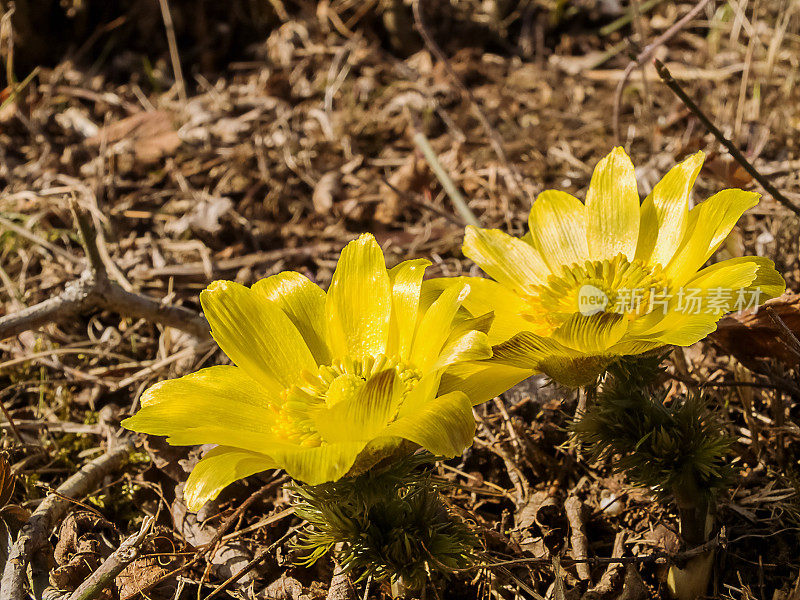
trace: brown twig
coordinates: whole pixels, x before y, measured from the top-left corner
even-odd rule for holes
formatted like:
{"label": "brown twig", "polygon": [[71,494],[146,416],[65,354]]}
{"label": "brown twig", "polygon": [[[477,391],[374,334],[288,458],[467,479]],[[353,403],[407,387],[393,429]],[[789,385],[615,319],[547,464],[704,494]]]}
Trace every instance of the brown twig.
{"label": "brown twig", "polygon": [[198,551],[190,561],[164,574],[155,580],[148,583],[121,600],[129,600],[140,595],[145,596],[148,591],[163,581],[167,580],[192,567],[216,548],[229,528],[234,525],[248,508],[276,486],[286,481],[288,477],[282,476],[269,482],[252,494],[230,515],[223,521],[210,541],[198,549]]}
{"label": "brown twig", "polygon": [[103,591],[109,589],[112,582],[120,572],[138,556],[140,546],[147,536],[154,522],[154,517],[146,517],[141,525],[140,530],[123,541],[117,549],[86,579],[80,585],[69,597],[69,600],[91,600],[99,595]]}
{"label": "brown twig", "polygon": [[692,113],[698,118],[705,127],[728,151],[731,155],[774,199],[800,217],[800,208],[792,202],[784,195],[764,176],[751,164],[743,154],[711,121],[699,107],[688,95],[673,77],[665,65],[656,58],[654,62],[657,73],[663,81]]}
{"label": "brown twig", "polygon": [[710,0],[702,0],[685,15],[677,21],[651,43],[644,48],[626,67],[615,91],[613,107],[613,129],[617,146],[621,143],[620,124],[621,101],[623,92],[628,80],[635,69],[639,67],[652,58],[654,52],[678,33],[693,19],[699,14]]}
{"label": "brown twig", "polygon": [[64,499],[84,496],[97,486],[103,478],[121,467],[134,447],[132,441],[124,441],[97,458],[89,462],[57,488],[57,494],[48,495],[33,512],[10,550],[0,583],[0,600],[22,600],[26,598],[24,587],[27,566],[34,556],[47,546],[51,530],[67,511],[71,503]]}
{"label": "brown twig", "polygon": [[259,551],[251,561],[235,574],[230,577],[211,592],[204,600],[211,600],[224,591],[243,576],[248,573],[261,562],[268,557],[269,553],[277,547],[281,543],[296,533],[297,530],[301,528],[304,524],[300,524],[289,529],[284,535],[269,546]]}
{"label": "brown twig", "polygon": [[36,329],[48,323],[97,309],[113,311],[126,316],[140,318],[188,332],[200,339],[210,339],[210,327],[205,317],[191,310],[179,306],[167,305],[146,296],[125,290],[109,278],[96,243],[94,228],[83,214],[73,206],[73,210],[89,264],[78,280],[68,283],[62,293],[37,304],[0,318],[0,339],[5,339],[29,330]]}
{"label": "brown twig", "polygon": [[415,26],[427,48],[443,66],[451,79],[459,90],[469,101],[479,121],[489,137],[491,145],[504,167],[506,182],[509,189],[516,191],[519,196],[524,195],[522,178],[515,166],[511,164],[503,147],[502,139],[496,130],[491,124],[481,108],[475,95],[462,81],[451,65],[447,57],[430,34],[425,24],[420,6],[421,0],[413,0],[412,4]]}

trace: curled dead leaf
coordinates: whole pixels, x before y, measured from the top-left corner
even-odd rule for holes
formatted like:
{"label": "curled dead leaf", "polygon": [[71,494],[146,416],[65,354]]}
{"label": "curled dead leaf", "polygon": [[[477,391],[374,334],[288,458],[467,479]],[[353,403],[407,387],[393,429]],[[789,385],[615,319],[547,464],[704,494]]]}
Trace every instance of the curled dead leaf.
{"label": "curled dead leaf", "polygon": [[771,310],[796,337],[800,338],[800,294],[788,292],[780,297],[767,302],[755,312],[749,311],[742,314],[734,314],[724,317],[718,324],[717,330],[709,336],[709,340],[749,368],[755,367],[758,360],[768,359],[779,360],[788,366],[797,366],[800,362],[798,355],[786,338],[787,334],[765,309]]}

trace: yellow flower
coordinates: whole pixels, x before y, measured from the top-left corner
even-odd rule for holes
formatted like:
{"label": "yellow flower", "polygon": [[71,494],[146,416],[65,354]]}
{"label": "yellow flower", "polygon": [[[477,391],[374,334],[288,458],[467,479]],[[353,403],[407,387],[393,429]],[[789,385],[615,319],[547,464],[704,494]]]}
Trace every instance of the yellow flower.
{"label": "yellow flower", "polygon": [[464,309],[479,315],[492,310],[495,316],[489,335],[494,354],[490,360],[452,366],[443,380],[442,392],[457,385],[479,403],[538,371],[568,386],[590,384],[617,356],[639,354],[670,345],[689,346],[711,333],[722,315],[782,294],[786,285],[770,260],[759,257],[733,258],[702,269],[744,212],[757,204],[758,194],[735,189],[724,190],[689,210],[689,193],[705,158],[701,151],[672,168],[640,205],[632,162],[621,148],[616,148],[594,169],[585,203],[562,191],[544,191],[534,202],[529,218],[529,233],[519,240],[498,230],[467,227],[463,251],[493,279],[465,278],[426,281],[429,296],[452,285],[470,284],[472,291]]}
{"label": "yellow flower", "polygon": [[215,340],[236,366],[214,366],[177,379],[160,382],[143,393],[140,412],[122,423],[128,429],[166,437],[174,445],[217,444],[195,467],[186,484],[185,497],[190,510],[196,510],[231,482],[263,470],[282,468],[292,477],[313,485],[361,472],[389,456],[420,446],[437,455],[455,456],[470,444],[475,430],[470,401],[460,390],[436,397],[442,372],[447,366],[463,360],[478,360],[492,355],[486,334],[490,318],[470,319],[460,307],[469,292],[468,284],[452,286],[424,311],[420,307],[420,287],[427,260],[408,260],[387,271],[380,245],[366,233],[343,250],[327,294],[298,272],[284,272],[259,281],[250,288],[228,281],[214,282],[199,296]]}

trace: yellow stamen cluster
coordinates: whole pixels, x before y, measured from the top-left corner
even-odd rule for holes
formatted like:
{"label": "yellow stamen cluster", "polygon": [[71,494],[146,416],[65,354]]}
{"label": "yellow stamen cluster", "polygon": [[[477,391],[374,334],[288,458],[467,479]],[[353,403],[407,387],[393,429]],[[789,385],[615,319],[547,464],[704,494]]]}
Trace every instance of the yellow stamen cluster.
{"label": "yellow stamen cluster", "polygon": [[669,285],[660,264],[648,265],[638,259],[631,261],[621,253],[613,259],[588,261],[563,267],[561,274],[549,274],[546,284],[535,287],[532,294],[527,298],[531,310],[521,314],[524,318],[540,325],[539,333],[548,334],[575,313],[593,314],[600,312],[623,314],[633,317],[647,311],[651,294],[666,289]]}

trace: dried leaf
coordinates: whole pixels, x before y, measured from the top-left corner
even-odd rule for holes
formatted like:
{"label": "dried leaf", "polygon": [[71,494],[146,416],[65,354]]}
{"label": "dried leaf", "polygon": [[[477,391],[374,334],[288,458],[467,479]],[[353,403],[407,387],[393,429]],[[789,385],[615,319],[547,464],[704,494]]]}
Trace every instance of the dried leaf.
{"label": "dried leaf", "polygon": [[709,336],[709,340],[750,368],[756,366],[757,359],[777,359],[789,366],[798,366],[798,355],[790,347],[786,339],[786,334],[778,324],[770,317],[765,308],[771,309],[793,333],[796,337],[800,338],[800,294],[787,292],[783,296],[767,302],[756,312],[729,315],[720,321],[716,331]]}
{"label": "dried leaf", "polygon": [[111,145],[124,141],[132,143],[132,153],[137,160],[143,163],[153,163],[164,157],[173,155],[181,144],[181,140],[172,123],[172,116],[166,111],[145,111],[131,116],[101,128],[97,134],[87,139],[87,144],[98,146],[105,144]]}
{"label": "dried leaf", "polygon": [[15,477],[11,470],[11,466],[4,455],[0,454],[0,509],[6,505],[12,497],[15,485]]}

